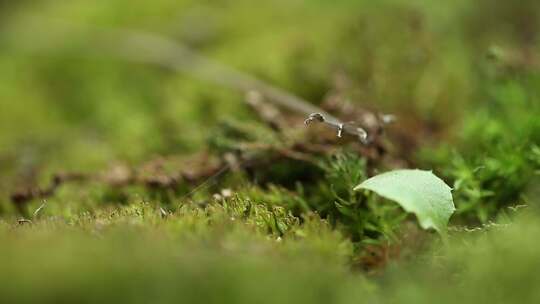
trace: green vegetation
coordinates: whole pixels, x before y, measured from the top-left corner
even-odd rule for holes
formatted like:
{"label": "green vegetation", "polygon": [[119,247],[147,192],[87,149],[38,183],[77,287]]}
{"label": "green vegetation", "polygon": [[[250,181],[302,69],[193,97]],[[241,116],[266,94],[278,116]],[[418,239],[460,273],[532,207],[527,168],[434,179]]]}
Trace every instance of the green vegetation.
{"label": "green vegetation", "polygon": [[445,234],[448,222],[455,210],[451,191],[452,189],[430,171],[414,170],[396,170],[375,176],[361,183],[353,190],[360,190],[364,189],[373,191],[384,197],[395,201],[402,206],[404,210],[414,213],[418,218],[420,224],[423,228],[428,229],[432,228],[436,230],[441,234]]}
{"label": "green vegetation", "polygon": [[[537,242],[540,224],[540,1],[371,1],[228,0],[224,1],[160,0],[146,2],[118,1],[43,1],[0,2],[0,254],[0,303],[169,303],[174,302],[237,303],[539,303],[540,246]],[[428,214],[423,199],[434,195],[432,187],[418,191],[422,177],[408,176],[373,186],[388,171],[417,168],[431,171],[451,187],[455,209],[443,240],[434,229],[445,230],[448,214]],[[258,80],[310,101],[313,108],[344,121],[343,128],[315,116],[311,125],[303,125],[308,114],[275,104]],[[368,133],[367,145],[358,142],[359,126]],[[353,190],[360,185],[377,193]]]}

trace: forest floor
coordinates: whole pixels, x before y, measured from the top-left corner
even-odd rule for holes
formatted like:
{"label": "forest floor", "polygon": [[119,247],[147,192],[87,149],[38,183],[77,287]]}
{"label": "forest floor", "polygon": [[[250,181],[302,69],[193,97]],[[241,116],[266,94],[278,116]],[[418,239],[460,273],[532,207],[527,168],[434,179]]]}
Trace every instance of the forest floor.
{"label": "forest floor", "polygon": [[[534,303],[540,302],[540,155],[540,5],[538,1],[498,2],[485,0],[437,3],[425,0],[345,1],[223,1],[159,0],[150,2],[77,0],[66,2],[46,1],[0,4],[0,238],[0,303],[168,303],[172,302],[229,303]],[[447,238],[420,227],[416,218],[391,201],[353,188],[373,175],[400,168],[431,170],[451,187],[456,210],[449,223]],[[325,123],[304,123],[311,113],[324,113]],[[343,121],[345,127],[340,137],[335,127]]]}

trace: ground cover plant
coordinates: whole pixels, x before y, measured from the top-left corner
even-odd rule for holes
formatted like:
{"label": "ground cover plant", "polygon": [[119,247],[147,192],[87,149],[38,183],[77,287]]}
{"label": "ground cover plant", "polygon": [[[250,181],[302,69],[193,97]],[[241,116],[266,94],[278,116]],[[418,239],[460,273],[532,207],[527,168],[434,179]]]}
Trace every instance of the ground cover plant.
{"label": "ground cover plant", "polygon": [[169,303],[174,302],[235,303],[537,303],[540,299],[540,246],[536,240],[540,231],[540,4],[535,1],[363,1],[221,1],[163,0],[149,1],[0,1],[0,303]]}

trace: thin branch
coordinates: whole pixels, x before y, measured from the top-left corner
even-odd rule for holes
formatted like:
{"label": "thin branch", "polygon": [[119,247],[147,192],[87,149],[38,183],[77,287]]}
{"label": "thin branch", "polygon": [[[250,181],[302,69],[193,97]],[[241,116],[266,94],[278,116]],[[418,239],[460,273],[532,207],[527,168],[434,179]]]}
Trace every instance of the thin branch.
{"label": "thin branch", "polygon": [[61,43],[69,40],[70,36],[78,32],[93,32],[93,36],[86,40],[90,47],[85,48],[89,53],[97,51],[102,54],[116,55],[124,60],[157,65],[180,72],[186,72],[200,79],[245,92],[256,91],[265,96],[265,101],[270,102],[304,116],[321,115],[327,125],[337,129],[340,137],[344,132],[354,136],[358,136],[363,143],[367,143],[365,130],[350,123],[344,123],[337,118],[302,98],[295,95],[251,75],[227,66],[207,58],[181,43],[160,35],[136,30],[101,27],[84,26],[66,22],[62,22],[46,19],[35,19],[31,24],[35,25],[30,34],[30,38],[54,37],[42,44],[31,43],[27,45],[22,38],[25,34],[15,33],[17,43],[34,51],[40,51],[57,47],[56,43]]}
{"label": "thin branch", "polygon": [[337,135],[340,139],[342,137],[344,132],[354,136],[357,136],[360,141],[364,144],[368,144],[368,135],[367,131],[353,122],[349,123],[345,123],[337,122],[329,120],[321,113],[312,113],[304,122],[307,126],[314,122],[324,123],[330,127],[337,130]]}
{"label": "thin branch", "polygon": [[363,144],[368,144],[368,135],[366,130],[354,123],[345,123],[311,103],[297,96],[263,81],[251,75],[213,61],[198,54],[182,44],[158,35],[146,33],[129,31],[122,31],[116,34],[121,37],[120,48],[116,48],[124,57],[134,61],[156,64],[178,71],[187,72],[202,79],[232,88],[236,88],[245,92],[256,92],[265,96],[267,101],[288,109],[302,115],[310,117],[306,120],[306,125],[313,121],[318,121],[336,129],[340,138],[345,133],[358,137]]}
{"label": "thin branch", "polygon": [[138,62],[155,64],[178,71],[187,72],[204,80],[210,81],[224,86],[237,89],[245,92],[256,91],[265,96],[268,101],[302,115],[309,115],[316,112],[324,115],[327,121],[340,124],[340,120],[309,102],[297,96],[253,76],[224,65],[200,55],[186,46],[180,43],[159,35],[127,30],[116,30],[113,37],[115,44],[106,43],[105,45],[114,45],[114,50],[125,58]]}

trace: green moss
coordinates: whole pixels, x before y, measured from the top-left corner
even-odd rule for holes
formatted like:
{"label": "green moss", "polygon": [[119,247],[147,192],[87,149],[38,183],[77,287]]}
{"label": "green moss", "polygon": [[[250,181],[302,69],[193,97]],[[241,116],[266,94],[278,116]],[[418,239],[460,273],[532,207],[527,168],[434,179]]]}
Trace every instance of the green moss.
{"label": "green moss", "polygon": [[[539,1],[449,1],[445,3],[421,0],[349,1],[227,1],[159,0],[150,2],[70,1],[18,1],[7,8],[0,0],[0,67],[0,264],[0,303],[100,302],[309,303],[423,303],[444,302],[485,303],[538,302],[538,212],[540,180],[540,91],[538,29]],[[396,114],[398,119],[385,141],[387,155],[367,160],[352,153],[337,153],[332,157],[315,156],[309,161],[271,159],[271,150],[288,149],[303,133],[293,129],[280,133],[268,127],[245,107],[243,92],[150,65],[138,64],[107,55],[106,47],[90,38],[110,27],[157,32],[174,39],[225,65],[239,69],[320,105],[329,96],[349,101],[353,107],[364,107]],[[160,155],[187,155],[208,149],[215,157],[230,153],[240,158],[258,158],[263,164],[214,177],[190,196],[187,184],[171,189],[153,191],[140,186],[112,187],[96,181],[63,185],[54,196],[29,202],[20,214],[8,197],[19,186],[47,185],[52,175],[63,170],[98,174],[118,162],[135,167]],[[453,217],[449,244],[444,245],[427,233],[419,233],[400,208],[351,189],[374,172],[396,167],[432,169],[452,186],[458,213]],[[517,217],[509,206],[526,205],[531,209]],[[375,277],[357,271],[359,263],[371,273],[384,266]],[[461,225],[478,228],[477,232],[465,232]],[[183,166],[196,170],[196,164],[187,161]],[[286,114],[286,120],[303,120]],[[320,139],[314,133],[304,140]],[[425,241],[434,249],[425,250]]]}

